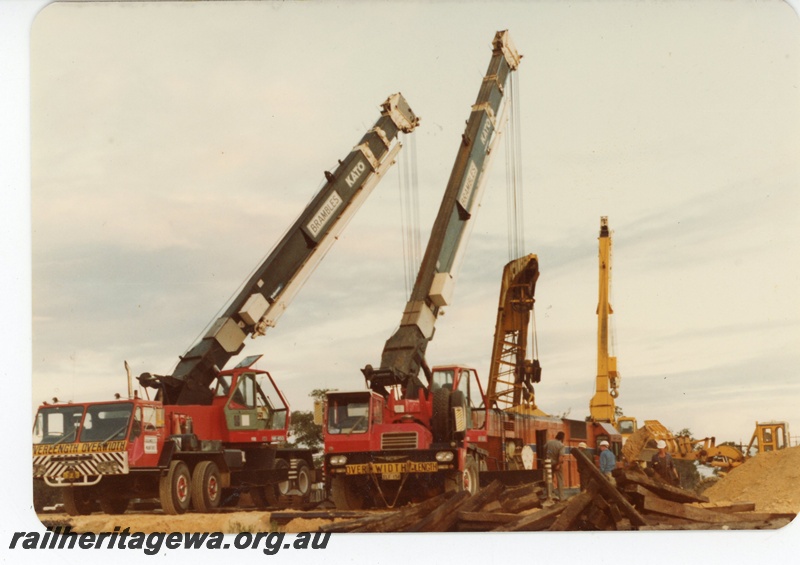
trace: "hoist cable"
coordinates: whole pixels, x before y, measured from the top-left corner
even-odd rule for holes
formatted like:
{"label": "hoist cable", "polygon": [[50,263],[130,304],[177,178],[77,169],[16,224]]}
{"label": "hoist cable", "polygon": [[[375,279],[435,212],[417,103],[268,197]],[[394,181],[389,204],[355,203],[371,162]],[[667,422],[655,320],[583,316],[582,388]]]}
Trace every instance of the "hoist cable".
{"label": "hoist cable", "polygon": [[509,100],[511,115],[507,125],[509,129],[506,139],[506,174],[508,243],[509,261],[518,258],[525,248],[524,226],[524,208],[522,184],[521,134],[520,129],[518,81],[513,73],[510,77]]}
{"label": "hoist cable", "polygon": [[419,189],[416,134],[412,133],[409,137],[409,147],[411,166],[411,183],[412,205],[412,239],[413,243],[412,248],[413,254],[410,274],[411,282],[413,286],[414,276],[418,269],[421,261],[422,252],[421,231]]}
{"label": "hoist cable", "polygon": [[400,201],[401,229],[401,233],[403,249],[404,281],[406,297],[409,295],[409,265],[410,259],[409,255],[408,226],[409,222],[408,215],[409,201],[408,203],[407,176],[407,160],[402,152],[398,157],[398,185]]}
{"label": "hoist cable", "polygon": [[401,216],[401,228],[403,251],[405,292],[408,298],[413,287],[415,273],[418,267],[421,250],[418,176],[417,169],[416,136],[412,133],[405,136],[409,147],[408,156],[400,154],[399,163],[399,185]]}
{"label": "hoist cable", "polygon": [[521,122],[519,83],[515,73],[511,75],[512,95],[512,118],[514,125],[515,145],[515,155],[514,159],[516,168],[517,205],[516,203],[517,217],[518,239],[518,249],[520,253],[524,252],[525,246],[524,197],[522,170],[522,163]]}

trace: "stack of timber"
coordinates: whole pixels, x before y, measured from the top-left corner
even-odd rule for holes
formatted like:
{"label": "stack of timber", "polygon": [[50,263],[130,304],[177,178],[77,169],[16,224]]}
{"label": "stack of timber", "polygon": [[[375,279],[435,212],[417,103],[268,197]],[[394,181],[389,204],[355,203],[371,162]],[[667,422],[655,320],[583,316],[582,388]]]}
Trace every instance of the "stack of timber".
{"label": "stack of timber", "polygon": [[395,510],[350,517],[319,527],[320,532],[390,532],[519,531],[677,530],[744,529],[777,529],[789,523],[797,515],[756,512],[753,503],[710,503],[706,497],[669,485],[648,476],[640,470],[619,469],[614,472],[616,485],[606,479],[586,456],[574,449],[573,453],[588,482],[585,490],[564,501],[548,500],[541,485],[506,487],[496,480],[472,496],[465,492],[448,492],[426,501]]}
{"label": "stack of timber", "polygon": [[537,510],[542,507],[543,493],[541,486],[527,485],[521,487],[507,488],[499,481],[495,481],[472,496],[465,492],[447,492],[429,500],[395,510],[371,514],[363,517],[326,524],[318,529],[322,532],[434,532],[459,531],[488,531],[521,518],[524,514],[532,509]]}

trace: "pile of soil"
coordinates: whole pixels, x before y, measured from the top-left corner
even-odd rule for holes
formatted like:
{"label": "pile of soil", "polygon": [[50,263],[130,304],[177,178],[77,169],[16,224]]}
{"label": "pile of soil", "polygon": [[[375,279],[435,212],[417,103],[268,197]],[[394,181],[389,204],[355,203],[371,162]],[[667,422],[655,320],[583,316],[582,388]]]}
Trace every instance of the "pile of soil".
{"label": "pile of soil", "polygon": [[713,502],[752,502],[756,504],[756,511],[775,513],[800,513],[800,446],[777,451],[761,453],[735,468],[715,484],[702,493]]}

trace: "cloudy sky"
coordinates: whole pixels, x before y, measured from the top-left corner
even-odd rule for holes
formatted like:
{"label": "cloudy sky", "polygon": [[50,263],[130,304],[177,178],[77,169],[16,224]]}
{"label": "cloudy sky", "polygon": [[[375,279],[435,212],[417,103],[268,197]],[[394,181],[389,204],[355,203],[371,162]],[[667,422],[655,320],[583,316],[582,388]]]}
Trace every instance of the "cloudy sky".
{"label": "cloudy sky", "polygon": [[[324,170],[334,167],[377,119],[381,101],[400,90],[422,120],[416,135],[422,237],[427,239],[462,133],[491,54],[490,43],[496,30],[508,29],[523,58],[518,74],[526,253],[538,253],[542,275],[537,286],[536,324],[543,374],[536,403],[549,413],[584,419],[594,390],[596,362],[597,240],[600,216],[608,216],[614,237],[612,297],[615,347],[622,379],[618,403],[627,415],[660,421],[673,430],[688,428],[697,436],[748,442],[756,420],[788,420],[799,431],[800,268],[796,262],[800,205],[799,21],[789,3],[705,2],[238,3],[52,4],[35,17],[30,34],[30,196],[11,200],[23,216],[30,211],[17,256],[25,271],[30,250],[32,316],[17,326],[32,331],[32,364],[21,364],[25,381],[31,371],[31,408],[51,396],[79,401],[102,399],[126,390],[124,360],[139,372],[167,373],[322,185]],[[246,346],[245,354],[264,353],[260,366],[274,374],[294,409],[311,409],[310,391],[317,388],[362,389],[362,366],[379,363],[383,345],[400,321],[405,294],[398,174],[395,170],[376,189],[274,330]],[[428,350],[430,364],[465,363],[487,374],[502,266],[509,260],[503,155],[496,159],[449,307]]]}

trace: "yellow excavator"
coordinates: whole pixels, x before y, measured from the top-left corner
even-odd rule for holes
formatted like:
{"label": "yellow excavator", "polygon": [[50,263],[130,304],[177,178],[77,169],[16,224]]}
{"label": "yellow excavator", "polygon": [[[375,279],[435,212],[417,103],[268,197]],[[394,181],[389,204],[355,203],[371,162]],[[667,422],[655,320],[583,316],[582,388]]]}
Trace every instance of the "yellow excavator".
{"label": "yellow excavator", "polygon": [[699,439],[693,439],[688,436],[675,436],[658,421],[647,420],[642,427],[629,437],[622,449],[622,456],[626,462],[648,461],[657,450],[655,446],[658,440],[664,440],[667,444],[667,450],[674,459],[691,460],[727,471],[744,463],[750,455],[783,449],[789,446],[788,422],[755,422],[755,429],[747,449],[742,450],[738,447],[727,444],[717,445],[714,437]]}

